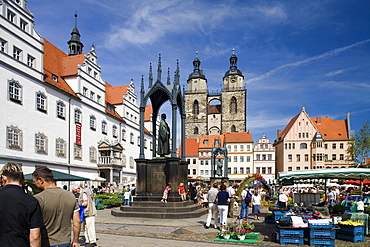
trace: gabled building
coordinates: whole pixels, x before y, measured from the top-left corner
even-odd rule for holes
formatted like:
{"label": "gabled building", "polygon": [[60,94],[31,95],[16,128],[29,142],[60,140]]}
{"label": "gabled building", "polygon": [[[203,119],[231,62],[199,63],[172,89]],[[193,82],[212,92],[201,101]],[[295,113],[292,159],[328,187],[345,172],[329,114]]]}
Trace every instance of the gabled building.
{"label": "gabled building", "polygon": [[[83,53],[83,46],[77,26],[73,28],[68,45],[68,54],[64,52],[42,37],[35,30],[32,13],[28,10],[26,0],[3,0],[0,6],[0,77],[4,83],[0,87],[0,94],[4,96],[0,100],[1,107],[0,135],[6,137],[0,144],[0,166],[12,162],[22,164],[25,173],[32,173],[37,166],[46,166],[55,170],[89,178],[94,181],[102,181],[103,177],[105,182],[119,184],[136,183],[136,167],[133,160],[139,156],[139,108],[136,101],[135,86],[132,80],[128,85],[113,87],[102,79],[97,53],[93,45],[88,53]],[[145,138],[150,140],[151,132],[145,129]],[[149,143],[145,156],[151,157]]]}
{"label": "gabled building", "polygon": [[319,117],[315,118],[310,118],[303,107],[300,113],[293,118],[291,120],[282,132],[278,129],[278,136],[274,143],[276,151],[276,173],[283,171],[290,171],[310,169],[335,168],[341,168],[348,167],[353,164],[347,152],[351,130],[350,125],[349,112],[345,120],[333,120],[328,117],[323,118]]}
{"label": "gabled building", "polygon": [[254,168],[253,173],[258,174],[259,174],[267,181],[271,181],[275,179],[275,149],[269,139],[263,134],[261,138],[255,143],[254,148]]}

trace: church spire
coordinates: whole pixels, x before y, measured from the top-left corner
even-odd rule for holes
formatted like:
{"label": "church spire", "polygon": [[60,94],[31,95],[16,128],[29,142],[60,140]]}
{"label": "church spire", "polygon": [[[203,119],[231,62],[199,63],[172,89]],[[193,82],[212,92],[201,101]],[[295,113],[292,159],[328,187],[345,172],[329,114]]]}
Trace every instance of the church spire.
{"label": "church spire", "polygon": [[199,59],[198,58],[198,52],[196,52],[196,57],[193,62],[193,67],[194,67],[193,71],[189,76],[188,80],[194,78],[200,78],[205,79],[205,75],[203,74],[203,70],[200,69],[200,65],[201,63]]}
{"label": "church spire", "polygon": [[71,34],[71,39],[67,42],[68,44],[69,49],[68,50],[68,55],[73,55],[82,54],[82,50],[84,45],[82,43],[80,40],[81,35],[80,34],[78,29],[77,28],[77,18],[78,16],[76,11],[74,15],[75,19],[75,26],[72,31]]}

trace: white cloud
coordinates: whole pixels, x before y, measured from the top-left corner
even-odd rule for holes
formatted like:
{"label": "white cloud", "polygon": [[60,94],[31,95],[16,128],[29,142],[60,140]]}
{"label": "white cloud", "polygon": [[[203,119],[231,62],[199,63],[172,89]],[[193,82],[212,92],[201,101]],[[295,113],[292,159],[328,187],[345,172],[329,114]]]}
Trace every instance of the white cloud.
{"label": "white cloud", "polygon": [[344,73],[345,71],[343,68],[342,70],[338,70],[327,73],[326,76],[333,76]]}

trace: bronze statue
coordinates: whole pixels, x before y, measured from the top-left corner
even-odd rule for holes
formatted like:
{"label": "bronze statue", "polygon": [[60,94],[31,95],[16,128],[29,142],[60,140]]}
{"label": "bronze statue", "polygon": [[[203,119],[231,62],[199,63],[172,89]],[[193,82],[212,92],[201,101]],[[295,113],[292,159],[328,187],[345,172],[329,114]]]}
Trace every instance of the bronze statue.
{"label": "bronze statue", "polygon": [[217,162],[217,164],[216,175],[220,177],[222,176],[222,171],[223,165],[221,160],[220,158]]}
{"label": "bronze statue", "polygon": [[166,118],[166,114],[162,114],[161,117],[158,134],[158,145],[157,154],[163,157],[166,155],[170,154],[169,140],[170,136],[170,129],[168,125],[165,120]]}

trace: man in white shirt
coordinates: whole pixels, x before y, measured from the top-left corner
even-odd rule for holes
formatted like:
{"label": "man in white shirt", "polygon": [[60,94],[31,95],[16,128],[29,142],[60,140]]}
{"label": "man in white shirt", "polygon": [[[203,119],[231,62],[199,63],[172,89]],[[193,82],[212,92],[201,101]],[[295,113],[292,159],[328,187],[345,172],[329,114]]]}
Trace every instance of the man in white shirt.
{"label": "man in white shirt", "polygon": [[280,207],[287,208],[288,198],[282,189],[281,188],[280,193],[278,199],[278,203]]}
{"label": "man in white shirt", "polygon": [[227,190],[228,194],[229,192],[230,201],[228,207],[228,216],[229,218],[233,218],[234,217],[233,213],[234,209],[235,195],[235,185],[231,185],[231,183]]}
{"label": "man in white shirt", "polygon": [[[241,195],[242,199],[241,203],[241,207],[239,219],[243,219],[248,220],[249,206],[249,205],[251,201],[252,194],[251,193],[248,189],[248,185],[245,185],[245,189],[242,191]],[[248,201],[246,201],[247,195],[249,195],[248,197]]]}
{"label": "man in white shirt", "polygon": [[218,215],[217,204],[216,199],[218,191],[218,184],[216,183],[214,183],[212,188],[208,191],[208,197],[207,195],[208,201],[208,211],[207,220],[205,226],[206,230],[207,229],[210,227],[212,216],[214,220],[214,228],[217,229],[218,225]]}

